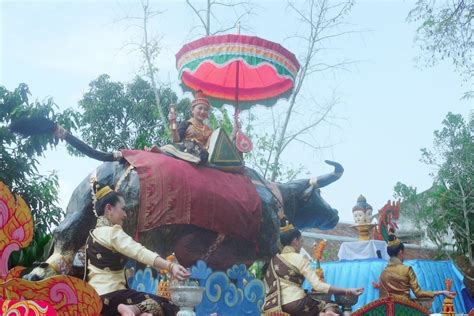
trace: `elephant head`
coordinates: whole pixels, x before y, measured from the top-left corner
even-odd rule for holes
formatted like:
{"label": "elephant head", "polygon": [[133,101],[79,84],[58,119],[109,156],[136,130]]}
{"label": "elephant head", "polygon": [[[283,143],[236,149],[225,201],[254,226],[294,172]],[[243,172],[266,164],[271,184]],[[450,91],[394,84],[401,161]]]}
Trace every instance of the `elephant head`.
{"label": "elephant head", "polygon": [[313,179],[299,180],[278,186],[281,192],[283,197],[285,214],[288,219],[293,225],[299,229],[310,228],[327,229],[331,229],[335,227],[339,220],[338,211],[330,206],[321,196],[320,188],[324,187],[337,180],[342,176],[344,169],[340,164],[335,162],[326,160],[325,162],[335,167],[334,172]]}

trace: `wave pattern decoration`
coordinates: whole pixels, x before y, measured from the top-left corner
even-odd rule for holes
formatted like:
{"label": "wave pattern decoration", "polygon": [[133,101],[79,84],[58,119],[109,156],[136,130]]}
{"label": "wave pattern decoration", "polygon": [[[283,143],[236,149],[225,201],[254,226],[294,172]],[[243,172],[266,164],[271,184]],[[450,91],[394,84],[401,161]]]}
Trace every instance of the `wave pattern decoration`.
{"label": "wave pattern decoration", "polygon": [[[235,265],[226,271],[212,271],[204,261],[199,260],[195,265],[191,267],[191,279],[196,280],[200,287],[204,288],[203,298],[200,304],[196,306],[195,311],[198,316],[207,316],[213,313],[217,313],[217,315],[236,316],[242,315],[257,316],[261,315],[261,309],[263,305],[265,296],[265,291],[263,282],[252,275],[247,269],[245,265]],[[156,287],[150,284],[158,284],[158,277],[144,278],[145,275],[151,276],[146,270],[151,268],[145,268],[144,270],[138,269],[133,278],[129,278],[129,284],[131,288],[153,294],[156,294]]]}

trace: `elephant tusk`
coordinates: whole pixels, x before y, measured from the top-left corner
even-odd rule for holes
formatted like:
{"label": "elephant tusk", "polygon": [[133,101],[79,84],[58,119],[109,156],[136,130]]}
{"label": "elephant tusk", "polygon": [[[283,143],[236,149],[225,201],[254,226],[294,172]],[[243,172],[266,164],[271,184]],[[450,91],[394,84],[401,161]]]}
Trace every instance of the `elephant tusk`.
{"label": "elephant tusk", "polygon": [[[316,188],[321,188],[326,186],[339,179],[342,175],[344,171],[343,167],[338,163],[333,161],[325,160],[326,163],[334,167],[334,171],[331,173],[324,175],[318,177],[314,186]],[[311,185],[311,180],[314,180],[312,179],[311,178],[310,183]]]}
{"label": "elephant tusk", "polygon": [[308,200],[313,192],[315,188],[315,185],[314,185],[310,183],[309,187],[305,189],[302,195],[304,201],[308,201]]}

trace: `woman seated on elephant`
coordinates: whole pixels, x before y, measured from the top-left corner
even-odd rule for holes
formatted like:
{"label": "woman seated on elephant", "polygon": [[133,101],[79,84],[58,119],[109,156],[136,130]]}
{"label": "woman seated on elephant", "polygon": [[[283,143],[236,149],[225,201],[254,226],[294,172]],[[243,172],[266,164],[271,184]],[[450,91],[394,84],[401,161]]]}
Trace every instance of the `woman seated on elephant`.
{"label": "woman seated on elephant", "polygon": [[135,241],[123,231],[122,226],[124,220],[127,216],[123,208],[125,204],[123,197],[109,186],[105,186],[96,192],[97,201],[95,205],[96,215],[98,216],[95,228],[91,231],[86,243],[86,277],[88,282],[99,294],[103,302],[102,315],[109,315],[175,315],[175,308],[166,299],[127,288],[124,271],[127,258],[131,258],[144,264],[152,266],[157,269],[168,269],[175,278],[182,280],[188,278],[190,274],[185,268],[178,264],[170,263],[154,252],[149,250],[139,243]]}
{"label": "woman seated on elephant", "polygon": [[[213,131],[213,130],[203,122],[208,118],[210,107],[211,106],[205,95],[200,91],[196,91],[194,99],[191,104],[191,110],[192,116],[189,120],[183,121],[179,124],[178,128],[176,128],[176,115],[174,111],[171,111],[168,118],[171,123],[171,128],[173,144],[166,145],[160,148],[160,150],[181,159],[195,163],[206,163],[208,158],[208,141]],[[156,151],[157,148],[152,148],[152,151]]]}
{"label": "woman seated on elephant", "polygon": [[[195,140],[204,148],[208,148],[208,140],[213,131],[209,126],[203,122],[208,118],[211,105],[206,97],[201,91],[196,91],[194,99],[191,104],[191,109],[192,117],[188,120],[184,121],[180,123],[178,129],[172,127],[173,142],[176,143],[182,142],[185,140]],[[176,114],[170,111],[169,119],[172,123],[176,121]]]}

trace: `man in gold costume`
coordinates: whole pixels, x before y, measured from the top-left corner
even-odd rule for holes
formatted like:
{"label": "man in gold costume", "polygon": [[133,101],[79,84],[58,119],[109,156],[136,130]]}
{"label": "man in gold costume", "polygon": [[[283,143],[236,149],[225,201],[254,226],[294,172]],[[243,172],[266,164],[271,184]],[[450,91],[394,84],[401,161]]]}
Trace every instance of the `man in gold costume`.
{"label": "man in gold costume", "polygon": [[321,293],[342,294],[360,296],[363,292],[363,288],[337,288],[321,281],[316,274],[310,267],[309,260],[299,254],[303,244],[302,234],[290,224],[282,228],[280,239],[283,246],[282,252],[272,258],[265,275],[266,295],[264,310],[269,312],[276,311],[282,311],[296,316],[327,315],[338,315],[339,307],[335,304],[329,303],[316,299],[312,296],[306,294],[302,288],[303,281],[306,278],[312,286],[313,291]]}
{"label": "man in gold costume", "polygon": [[411,289],[417,298],[432,298],[438,295],[444,295],[451,298],[455,297],[456,293],[444,290],[442,291],[423,291],[418,284],[417,278],[412,268],[403,264],[404,254],[404,244],[394,235],[390,235],[387,248],[387,252],[390,257],[389,263],[380,276],[380,297],[397,296],[410,299],[410,291]]}

